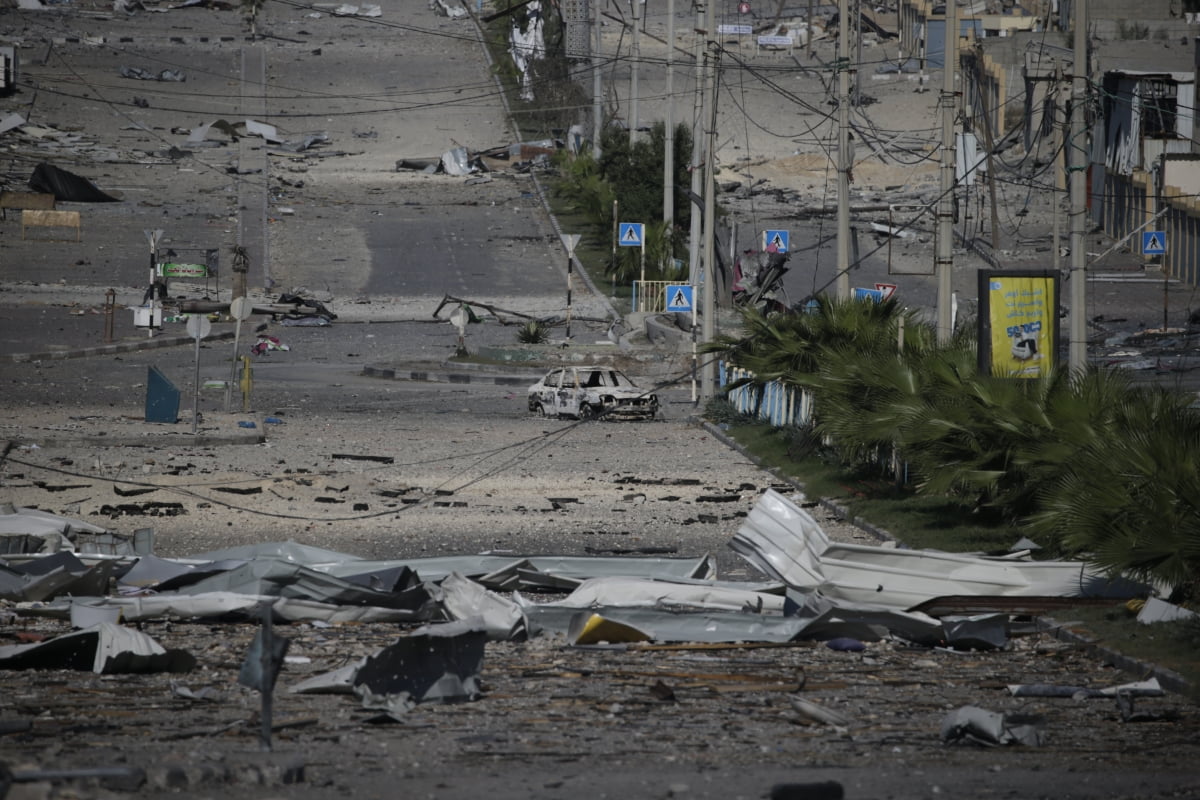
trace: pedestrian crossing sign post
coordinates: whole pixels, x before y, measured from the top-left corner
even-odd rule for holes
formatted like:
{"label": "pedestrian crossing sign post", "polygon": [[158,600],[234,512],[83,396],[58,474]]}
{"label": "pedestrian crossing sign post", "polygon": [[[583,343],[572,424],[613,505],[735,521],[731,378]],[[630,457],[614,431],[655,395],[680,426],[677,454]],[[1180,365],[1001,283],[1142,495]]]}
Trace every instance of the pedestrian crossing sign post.
{"label": "pedestrian crossing sign post", "polygon": [[[641,284],[645,283],[645,253],[644,224],[636,222],[620,222],[618,232],[618,244],[622,247],[641,247]],[[643,294],[639,290],[639,296]]]}
{"label": "pedestrian crossing sign post", "polygon": [[789,249],[789,231],[785,230],[765,230],[763,233],[763,250],[766,251],[773,245],[777,252],[786,253]]}
{"label": "pedestrian crossing sign post", "polygon": [[1142,255],[1163,255],[1166,251],[1166,242],[1165,233],[1158,231],[1145,231],[1142,235]]}
{"label": "pedestrian crossing sign post", "polygon": [[695,312],[694,297],[694,287],[690,285],[666,285],[666,312]]}

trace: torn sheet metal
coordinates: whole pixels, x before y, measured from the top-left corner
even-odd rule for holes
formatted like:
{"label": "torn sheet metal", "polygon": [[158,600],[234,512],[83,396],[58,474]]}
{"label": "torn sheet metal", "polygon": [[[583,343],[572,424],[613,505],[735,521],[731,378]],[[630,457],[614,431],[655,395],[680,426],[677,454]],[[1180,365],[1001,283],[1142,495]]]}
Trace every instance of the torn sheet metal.
{"label": "torn sheet metal", "polygon": [[729,546],[763,572],[794,587],[818,591],[835,599],[890,608],[910,608],[934,598],[950,595],[1047,596],[1085,596],[1113,588],[1107,578],[1090,573],[1083,561],[1021,561],[928,551],[832,543],[808,513],[771,489],[759,500]]}
{"label": "torn sheet metal", "polygon": [[419,703],[438,701],[447,703],[477,700],[482,694],[479,682],[487,636],[483,628],[468,620],[423,627],[368,657],[356,673],[353,683],[354,692],[362,699],[364,708],[380,709],[394,715],[403,713]]}
{"label": "torn sheet metal", "polygon": [[1008,685],[1009,694],[1014,697],[1057,697],[1080,698],[1111,698],[1119,696],[1159,697],[1165,694],[1156,677],[1151,679],[1102,688],[1037,684],[1026,684]]}
{"label": "torn sheet metal", "polygon": [[0,503],[0,534],[28,534],[39,535],[54,533],[69,538],[72,533],[83,532],[99,534],[106,533],[107,529],[85,521],[58,515],[38,509],[23,507],[17,507],[10,503]]}
{"label": "torn sheet metal", "polygon": [[44,601],[62,595],[76,595],[93,596],[106,594],[111,580],[120,567],[115,561],[104,561],[88,566],[71,552],[60,551],[37,559],[0,567],[0,598],[23,602]]}
{"label": "torn sheet metal", "polygon": [[150,555],[138,559],[119,579],[119,588],[124,595],[152,589],[158,592],[171,591],[197,582],[205,578],[231,570],[247,562],[231,559],[227,560],[192,564]]}
{"label": "torn sheet metal", "polygon": [[640,578],[604,577],[585,580],[567,597],[548,605],[576,608],[587,608],[597,606],[620,607],[670,607],[736,611],[747,611],[760,614],[782,614],[785,599],[782,595],[699,582],[685,583]]}
{"label": "torn sheet metal", "polygon": [[[674,642],[722,643],[754,641],[759,642],[787,642],[802,638],[807,622],[801,619],[733,612],[713,611],[683,613],[659,609],[600,607],[588,610],[613,623],[619,623],[646,633],[653,642]],[[526,603],[524,610],[532,625],[548,633],[568,636],[574,618],[581,613],[579,609]]]}
{"label": "torn sheet metal", "polygon": [[493,592],[457,573],[453,573],[432,590],[433,597],[438,600],[441,608],[454,620],[474,619],[486,632],[490,640],[501,641],[526,641],[530,635],[528,620],[518,604]]}
{"label": "torn sheet metal", "polygon": [[186,672],[195,667],[195,658],[183,650],[166,650],[152,638],[138,631],[111,623],[102,623],[88,629],[62,635],[46,641],[33,644],[0,647],[0,669],[62,669],[90,671],[100,674],[157,672]]}
{"label": "torn sheet metal", "polygon": [[400,609],[416,612],[429,607],[432,601],[423,585],[405,586],[395,591],[389,589],[379,590],[302,566],[271,559],[257,559],[177,589],[180,594],[199,595],[216,591],[314,601],[327,604],[369,606]]}
{"label": "torn sheet metal", "polygon": [[609,576],[707,580],[716,576],[716,561],[710,554],[694,557],[531,556],[487,553],[477,555],[432,557],[389,560],[370,560],[339,552],[290,542],[264,543],[201,553],[179,561],[190,564],[229,560],[249,561],[268,557],[305,566],[316,571],[343,578],[405,566],[414,570],[422,581],[438,582],[453,573],[459,573],[495,591],[547,589],[553,591],[568,591],[585,579]]}
{"label": "torn sheet metal", "polygon": [[949,713],[943,719],[941,727],[941,737],[944,743],[970,743],[988,746],[1016,744],[1039,747],[1043,742],[1042,732],[1036,720],[1015,715],[1006,715],[973,706],[964,706]]}
{"label": "torn sheet metal", "polygon": [[460,146],[447,151],[441,156],[441,168],[447,174],[457,176],[467,175],[479,169],[473,164],[466,148]]}
{"label": "torn sheet metal", "polygon": [[1142,624],[1152,624],[1162,622],[1170,622],[1195,618],[1197,614],[1193,611],[1170,603],[1150,595],[1145,601],[1137,616],[1137,621]]}
{"label": "torn sheet metal", "polygon": [[274,620],[281,622],[370,623],[408,623],[429,621],[432,611],[427,608],[413,610],[367,606],[349,606],[305,600],[221,592],[210,592],[192,596],[168,593],[159,595],[128,597],[79,597],[57,600],[51,603],[23,603],[17,607],[21,615],[65,619],[70,618],[72,603],[84,602],[95,608],[119,607],[122,619],[130,622],[161,618],[185,619],[227,619],[243,621],[260,618],[263,605],[270,604]]}
{"label": "torn sheet metal", "polygon": [[864,641],[878,641],[890,635],[917,644],[933,646],[943,643],[944,631],[940,621],[923,613],[891,609],[884,609],[874,606],[834,600],[817,592],[789,589],[786,596],[784,615],[804,621],[804,638],[823,640],[848,636]]}

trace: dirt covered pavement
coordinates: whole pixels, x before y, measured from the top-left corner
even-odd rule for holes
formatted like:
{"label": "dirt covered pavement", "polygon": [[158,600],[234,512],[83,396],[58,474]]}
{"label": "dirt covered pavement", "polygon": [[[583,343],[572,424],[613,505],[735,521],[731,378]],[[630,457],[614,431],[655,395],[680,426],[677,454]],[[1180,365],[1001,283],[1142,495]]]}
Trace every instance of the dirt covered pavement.
{"label": "dirt covered pavement", "polygon": [[[5,353],[82,345],[67,339],[75,312],[90,313],[115,280],[122,302],[137,302],[145,270],[143,230],[162,224],[177,244],[233,242],[261,211],[270,270],[251,274],[255,301],[307,284],[340,316],[330,328],[270,326],[267,332],[289,347],[256,357],[251,411],[226,410],[220,390],[199,389],[197,436],[191,436],[194,351],[189,345],[65,359],[55,357],[0,365],[0,441],[13,443],[0,469],[0,498],[128,533],[152,527],[155,553],[164,559],[282,540],[379,560],[487,553],[503,556],[712,556],[721,580],[756,586],[767,579],[727,547],[756,500],[768,488],[794,492],[695,420],[684,368],[671,355],[634,353],[626,369],[664,399],[659,420],[634,425],[543,420],[528,414],[523,381],[537,370],[508,368],[505,384],[454,366],[458,380],[438,384],[370,378],[366,367],[399,365],[445,373],[456,344],[454,329],[430,316],[445,291],[470,297],[479,275],[440,287],[441,261],[426,260],[396,281],[407,255],[448,241],[416,242],[386,236],[397,207],[406,222],[471,214],[476,237],[452,240],[454,254],[502,247],[504,272],[554,278],[535,294],[525,284],[495,284],[479,299],[536,315],[562,312],[556,241],[527,176],[495,174],[490,184],[394,170],[398,158],[433,157],[457,140],[476,147],[508,143],[491,76],[467,79],[447,68],[445,93],[468,101],[393,95],[427,73],[387,74],[379,55],[391,47],[428,58],[456,47],[455,68],[487,69],[469,42],[471,26],[432,15],[423,3],[384,4],[386,28],[321,9],[268,7],[267,65],[287,139],[323,128],[331,143],[316,152],[272,156],[267,197],[253,196],[256,141],[217,136],[182,161],[170,151],[184,145],[192,128],[229,111],[228,95],[243,91],[243,23],[236,11],[215,7],[112,14],[108,4],[80,5],[78,14],[3,15],[41,79],[79,83],[78,92],[38,95],[33,121],[66,133],[23,136],[9,151],[20,166],[48,157],[122,193],[126,202],[88,209],[84,253],[70,243],[20,244],[11,218],[3,230]],[[776,785],[840,783],[847,798],[1166,798],[1200,794],[1196,706],[1177,694],[1137,699],[1123,712],[1112,697],[1012,697],[1010,683],[1102,689],[1145,677],[1044,632],[1015,636],[998,651],[955,651],[887,640],[835,651],[821,642],[569,647],[561,635],[488,642],[484,649],[478,700],[422,704],[402,716],[366,709],[352,696],[290,693],[303,680],[350,664],[411,631],[394,622],[277,625],[275,632],[292,642],[274,695],[272,753],[260,751],[259,694],[237,682],[256,626],[240,619],[153,619],[129,625],[196,662],[188,672],[96,674],[86,669],[0,670],[0,761],[19,779],[8,797],[767,797]],[[944,744],[941,729],[947,714],[972,705],[1034,724],[1043,733],[1041,745]],[[745,165],[747,186],[770,170],[777,186],[822,195],[820,163],[765,135]],[[149,68],[184,45],[195,58],[186,106],[172,106],[152,82],[117,82],[122,64]],[[31,609],[0,602],[0,647],[36,642],[72,629]],[[175,425],[147,424],[142,413],[148,370],[153,366],[177,381],[184,413]],[[199,348],[200,385],[228,378],[228,339]],[[834,541],[871,543],[877,540],[820,505],[810,509]],[[470,349],[513,342],[513,329],[489,320],[467,332]],[[93,73],[40,57],[47,48],[94,57]],[[579,317],[604,317],[606,302],[578,287]],[[38,779],[38,770],[111,770],[106,778]],[[394,24],[427,13],[420,26],[449,35],[427,40]],[[284,88],[338,93],[306,96],[305,115],[293,111]],[[601,341],[606,325],[578,322],[579,340]],[[864,166],[859,174],[886,186],[901,180]],[[831,796],[829,785],[778,796]],[[360,115],[362,103],[381,101],[379,114]]]}
{"label": "dirt covered pavement", "polygon": [[[141,776],[14,786],[12,796],[126,796],[133,780],[137,796],[226,797],[388,797],[398,790],[421,797],[561,797],[565,795],[710,798],[765,797],[776,784],[838,782],[850,798],[1001,797],[1111,798],[1186,797],[1196,793],[1197,707],[1179,695],[1139,698],[1127,720],[1112,697],[1013,697],[1010,683],[1101,689],[1145,677],[1116,669],[1102,656],[1044,633],[1014,636],[1003,651],[952,651],[892,641],[867,642],[861,652],[837,651],[818,641],[738,646],[672,643],[575,648],[558,635],[486,644],[475,702],[420,705],[396,719],[365,708],[351,695],[291,694],[289,687],[372,654],[415,626],[391,623],[279,624],[274,633],[292,641],[274,696],[273,752],[260,753],[259,694],[237,682],[256,625],[244,621],[153,619],[135,625],[166,648],[195,656],[189,673],[107,674],[64,670],[0,671],[2,758],[13,770],[119,767]],[[241,544],[289,540],[365,557],[397,559],[488,552],[500,554],[715,556],[719,578],[751,585],[766,578],[728,549],[728,542],[764,489],[794,493],[693,420],[685,389],[664,390],[664,417],[647,423],[575,423],[532,417],[520,389],[481,382],[452,386],[363,378],[359,365],[327,363],[361,339],[362,325],[287,332],[293,348],[264,358],[254,413],[225,415],[211,397],[201,429],[210,445],[181,444],[177,426],[147,426],[115,385],[95,380],[94,406],[38,404],[54,389],[36,376],[54,365],[6,366],[8,389],[20,386],[31,407],[14,410],[4,436],[17,442],[3,468],[5,498],[122,531],[153,526],[159,556],[182,557]],[[967,705],[1037,722],[1041,746],[945,744],[940,730],[946,715]],[[150,361],[176,373],[191,359],[187,348],[70,362],[76,374],[143,370]],[[70,622],[27,615],[8,603],[1,609],[3,645],[70,631]],[[387,348],[419,347],[422,332],[443,348],[449,325],[370,325]],[[874,537],[817,505],[811,511],[836,541],[873,543]],[[834,725],[814,719],[803,700],[841,716]],[[152,516],[111,510],[141,505]],[[529,594],[535,604],[558,597]]]}

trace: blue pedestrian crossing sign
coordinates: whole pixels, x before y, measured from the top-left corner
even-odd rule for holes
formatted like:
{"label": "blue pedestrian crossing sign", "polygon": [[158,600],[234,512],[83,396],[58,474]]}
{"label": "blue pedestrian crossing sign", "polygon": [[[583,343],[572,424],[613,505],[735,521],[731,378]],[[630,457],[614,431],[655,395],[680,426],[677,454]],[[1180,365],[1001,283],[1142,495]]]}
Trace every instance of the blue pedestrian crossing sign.
{"label": "blue pedestrian crossing sign", "polygon": [[633,247],[641,247],[644,243],[644,228],[643,223],[627,222],[620,222],[619,227],[618,242],[620,246]]}
{"label": "blue pedestrian crossing sign", "polygon": [[1164,233],[1159,231],[1145,231],[1142,235],[1142,251],[1143,255],[1160,255],[1165,254],[1166,248],[1166,238]]}
{"label": "blue pedestrian crossing sign", "polygon": [[763,251],[769,250],[774,245],[776,252],[787,253],[789,248],[789,231],[785,230],[765,230],[763,234]]}
{"label": "blue pedestrian crossing sign", "polygon": [[694,287],[690,285],[666,285],[666,311],[671,312],[694,312]]}

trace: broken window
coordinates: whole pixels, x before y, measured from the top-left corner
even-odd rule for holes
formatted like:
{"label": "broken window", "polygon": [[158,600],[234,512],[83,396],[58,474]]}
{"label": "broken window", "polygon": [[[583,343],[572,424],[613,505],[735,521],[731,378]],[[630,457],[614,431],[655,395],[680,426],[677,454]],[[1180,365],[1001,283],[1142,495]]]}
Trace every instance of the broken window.
{"label": "broken window", "polygon": [[1142,99],[1141,130],[1143,138],[1161,139],[1177,138],[1177,128],[1176,123],[1178,103],[1174,84],[1161,79],[1143,81],[1139,88]]}

